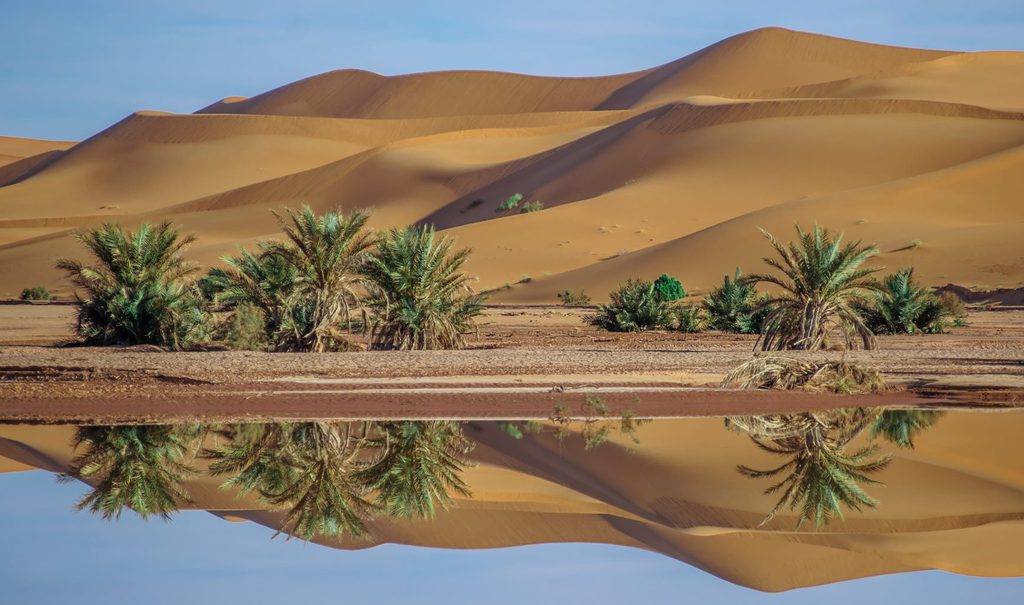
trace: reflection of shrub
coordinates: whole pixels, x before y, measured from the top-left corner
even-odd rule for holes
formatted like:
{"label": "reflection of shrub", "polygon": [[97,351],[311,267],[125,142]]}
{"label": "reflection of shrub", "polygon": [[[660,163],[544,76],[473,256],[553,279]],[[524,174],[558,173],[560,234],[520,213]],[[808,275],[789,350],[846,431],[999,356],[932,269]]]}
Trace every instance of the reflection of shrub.
{"label": "reflection of shrub", "polygon": [[593,325],[610,331],[627,332],[670,328],[673,322],[672,306],[657,293],[654,283],[631,279],[610,294],[610,303],[598,306],[598,313],[589,319]]}
{"label": "reflection of shrub", "polygon": [[586,294],[584,290],[570,290],[568,289],[556,295],[564,306],[585,306],[591,304],[591,297]]}
{"label": "reflection of shrub", "polygon": [[26,301],[42,301],[51,300],[53,297],[52,293],[44,287],[37,286],[35,287],[27,288],[23,289],[20,295],[20,299]]}
{"label": "reflection of shrub", "polygon": [[544,209],[544,204],[540,201],[535,200],[527,203],[522,206],[519,213],[527,213],[532,212],[539,211]]}
{"label": "reflection of shrub", "polygon": [[500,204],[495,211],[497,213],[507,212],[517,207],[524,197],[522,193],[515,193]]}
{"label": "reflection of shrub", "polygon": [[654,283],[655,290],[662,301],[670,302],[683,298],[686,294],[681,282],[677,279],[666,274],[662,274]]}

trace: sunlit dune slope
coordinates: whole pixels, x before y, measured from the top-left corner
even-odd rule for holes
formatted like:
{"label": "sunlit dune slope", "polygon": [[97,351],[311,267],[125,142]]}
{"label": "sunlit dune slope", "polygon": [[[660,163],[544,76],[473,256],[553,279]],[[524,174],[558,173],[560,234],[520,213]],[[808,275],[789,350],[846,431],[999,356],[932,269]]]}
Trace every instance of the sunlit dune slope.
{"label": "sunlit dune slope", "polygon": [[[886,267],[913,264],[926,282],[1015,287],[1024,283],[1024,245],[1019,240],[1024,182],[1018,149],[1024,142],[1024,52],[964,53],[897,48],[771,28],[741,34],[657,68],[609,77],[563,78],[484,72],[442,72],[387,77],[353,70],[324,73],[248,99],[230,98],[188,116],[140,111],[66,151],[0,139],[0,155],[15,159],[0,168],[0,297],[30,285],[63,286],[52,259],[76,253],[73,231],[109,220],[133,224],[167,218],[200,237],[190,254],[203,264],[279,231],[270,210],[306,202],[318,210],[373,207],[373,227],[432,222],[476,251],[469,265],[483,290],[532,279],[494,294],[497,301],[545,302],[566,287],[582,287],[598,300],[624,278],[676,273],[692,291],[706,290],[737,265],[752,271],[766,250],[756,227],[789,234],[793,224],[819,222],[880,245]],[[543,212],[496,214],[499,202],[516,192],[545,204]]]}
{"label": "sunlit dune slope", "polygon": [[[1011,462],[1024,454],[1017,436],[1024,428],[1024,414],[948,413],[915,441],[915,449],[884,448],[896,456],[891,465],[875,477],[885,484],[867,486],[879,502],[876,509],[854,512],[824,528],[795,530],[795,516],[785,511],[764,526],[760,524],[775,500],[762,492],[767,483],[745,477],[736,472],[736,464],[768,469],[779,460],[757,449],[745,435],[726,430],[721,419],[662,420],[640,428],[638,445],[622,435],[588,452],[577,435],[559,441],[549,433],[515,440],[493,423],[470,423],[463,429],[477,444],[472,456],[476,464],[465,473],[473,498],[459,498],[453,507],[433,520],[374,520],[368,540],[322,540],[324,544],[344,548],[363,548],[386,542],[453,548],[489,548],[547,542],[593,542],[625,545],[662,553],[738,584],[773,591],[873,575],[931,568],[972,575],[1007,576],[1024,574],[1024,567],[1015,547],[1024,536],[1024,470]],[[70,459],[71,429],[63,427],[0,426],[0,455],[53,471],[65,470]],[[266,510],[251,497],[218,488],[215,481],[205,478],[187,484],[195,506],[234,519],[248,519],[274,528],[280,525],[283,512]]]}

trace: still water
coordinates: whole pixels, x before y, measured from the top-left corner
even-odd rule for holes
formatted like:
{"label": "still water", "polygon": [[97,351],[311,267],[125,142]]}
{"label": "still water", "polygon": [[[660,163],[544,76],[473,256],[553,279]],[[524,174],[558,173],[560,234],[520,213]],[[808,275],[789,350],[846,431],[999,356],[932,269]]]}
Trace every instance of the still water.
{"label": "still water", "polygon": [[1024,413],[855,408],[800,414],[644,421],[611,417],[595,401],[576,410],[558,410],[546,421],[462,422],[388,421],[106,426],[0,425],[1,526],[7,542],[0,565],[0,602],[269,602],[300,598],[406,598],[420,602],[620,602],[627,599],[669,603],[704,598],[724,602],[760,602],[766,591],[790,591],[771,597],[778,602],[855,602],[884,595],[907,602],[1020,602],[1024,594],[1024,450]]}

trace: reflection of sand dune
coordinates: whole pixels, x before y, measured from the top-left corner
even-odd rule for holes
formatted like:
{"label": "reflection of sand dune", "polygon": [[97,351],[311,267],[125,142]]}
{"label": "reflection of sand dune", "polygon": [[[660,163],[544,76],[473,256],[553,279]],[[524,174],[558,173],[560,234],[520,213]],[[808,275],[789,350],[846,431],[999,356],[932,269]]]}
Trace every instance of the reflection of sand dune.
{"label": "reflection of sand dune", "polygon": [[[720,419],[662,420],[640,428],[640,446],[620,437],[587,453],[575,437],[562,442],[545,435],[515,440],[490,423],[473,423],[464,429],[478,444],[472,455],[478,463],[465,474],[475,495],[432,521],[374,520],[371,541],[325,540],[327,544],[343,548],[360,548],[384,542],[456,548],[487,548],[543,542],[599,542],[632,546],[659,552],[696,566],[734,582],[765,590],[779,590],[870,575],[933,568],[974,575],[1003,576],[1024,575],[1024,562],[1016,547],[1024,537],[1024,470],[1016,462],[1024,452],[1016,438],[1024,428],[1024,414],[1008,413],[950,413],[916,440],[917,450],[898,450],[895,462],[877,477],[887,484],[869,489],[881,501],[877,509],[848,515],[847,520],[818,531],[793,532],[794,518],[783,514],[764,527],[758,525],[775,500],[761,494],[764,484],[743,477],[734,470],[737,463],[764,465],[772,460],[752,446],[745,436],[725,430]],[[59,468],[70,460],[68,427],[0,427],[0,454],[27,463]],[[252,499],[237,499],[206,478],[188,484],[198,507],[276,527],[282,513],[260,509]]]}
{"label": "reflection of sand dune", "polygon": [[[200,236],[195,259],[210,264],[235,247],[278,232],[269,209],[308,202],[317,209],[374,207],[376,227],[415,222],[433,222],[476,250],[470,265],[486,289],[532,275],[533,281],[496,294],[497,300],[544,301],[566,286],[587,288],[597,298],[626,277],[678,273],[693,291],[709,287],[736,264],[751,270],[765,251],[755,227],[784,231],[795,221],[825,223],[881,245],[886,266],[915,265],[924,281],[985,286],[1016,286],[1024,280],[1019,232],[1024,179],[1017,148],[1024,143],[1023,53],[958,53],[897,48],[770,28],[740,34],[681,59],[644,71],[605,77],[560,78],[462,70],[388,77],[349,69],[314,76],[248,99],[228,98],[189,116],[140,111],[65,152],[63,144],[0,140],[0,296],[30,285],[62,286],[51,259],[77,251],[69,236],[75,229],[110,219],[128,223],[167,216]],[[543,213],[496,215],[499,202],[517,191],[546,204]],[[924,245],[897,252],[913,239]]]}

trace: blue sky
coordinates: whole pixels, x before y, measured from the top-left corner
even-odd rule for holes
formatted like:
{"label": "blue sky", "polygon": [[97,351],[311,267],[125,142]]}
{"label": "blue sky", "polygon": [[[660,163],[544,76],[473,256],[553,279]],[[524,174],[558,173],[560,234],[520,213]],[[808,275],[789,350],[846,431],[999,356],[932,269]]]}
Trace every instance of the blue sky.
{"label": "blue sky", "polygon": [[885,602],[913,605],[1007,604],[1024,602],[1024,579],[988,579],[929,572],[885,576],[771,595],[740,588],[664,556],[633,549],[601,545],[565,544],[471,551],[416,548],[391,545],[350,553],[295,541],[271,540],[272,531],[252,523],[231,524],[204,512],[181,512],[172,523],[144,522],[129,513],[114,523],[71,509],[84,490],[81,484],[58,484],[51,473],[39,472],[0,475],[0,537],[0,603],[46,605],[53,603],[162,604],[243,603],[247,604],[404,602],[451,605],[470,603],[475,605],[673,603],[844,605]]}
{"label": "blue sky", "polygon": [[357,67],[388,74],[455,68],[492,69],[551,75],[595,75],[635,70],[667,62],[733,34],[761,26],[776,25],[884,43],[969,50],[1021,48],[1024,37],[1024,4],[1019,0],[975,0],[970,2],[867,0],[853,2],[733,0],[729,2],[571,0],[518,0],[510,3],[461,0],[410,2],[348,0],[266,1],[131,0],[0,0],[0,134],[80,140],[140,108],[188,113],[224,96],[255,94],[300,78],[336,68]]}

